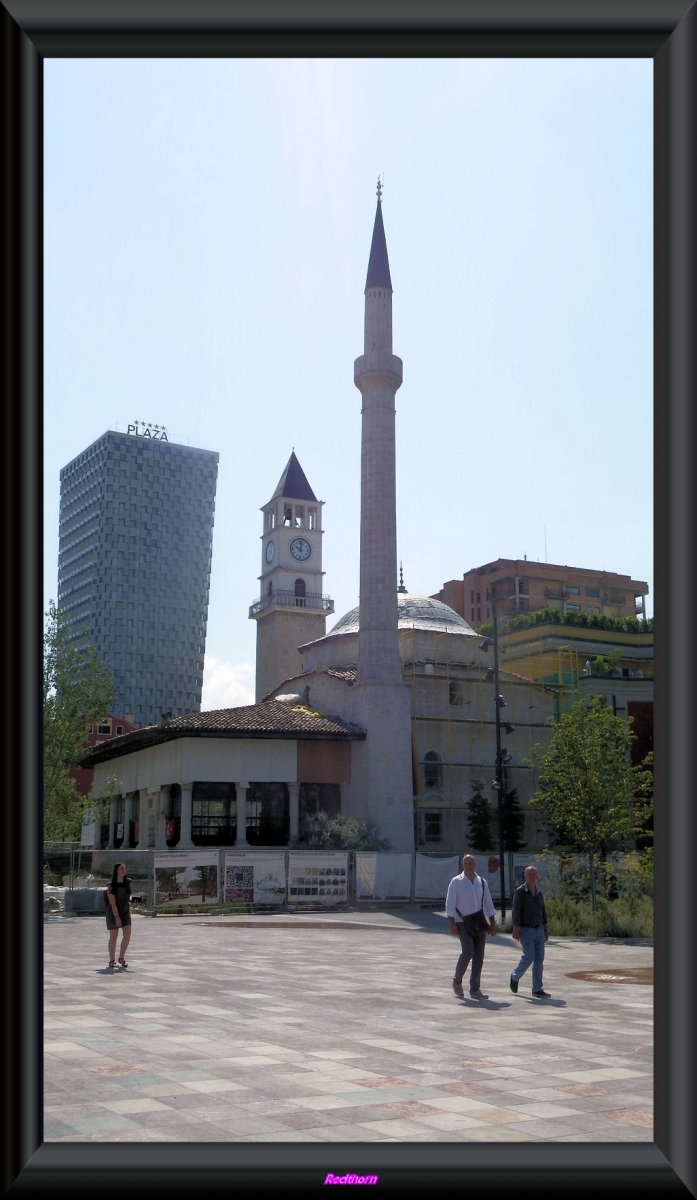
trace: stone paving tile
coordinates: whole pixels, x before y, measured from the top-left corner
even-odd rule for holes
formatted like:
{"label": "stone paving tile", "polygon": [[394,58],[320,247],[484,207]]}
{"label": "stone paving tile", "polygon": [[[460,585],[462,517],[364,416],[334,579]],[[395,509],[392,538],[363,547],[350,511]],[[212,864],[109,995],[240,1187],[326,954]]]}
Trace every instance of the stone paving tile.
{"label": "stone paving tile", "polygon": [[[253,928],[231,928],[184,918],[155,921],[135,915],[130,969],[115,976],[103,968],[106,937],[98,918],[46,923],[46,1051],[47,1140],[71,1140],[60,1130],[79,1096],[81,1116],[126,1120],[133,1129],[110,1129],[103,1140],[185,1140],[193,1128],[199,1141],[324,1140],[352,1140],[344,1131],[383,1122],[394,1122],[384,1141],[652,1140],[651,991],[634,985],[603,987],[565,978],[565,971],[650,965],[650,945],[551,940],[545,980],[556,1002],[542,1005],[507,993],[508,974],[517,948],[501,934],[488,945],[483,985],[491,1001],[459,1004],[450,989],[453,952],[440,914],[410,914],[429,934],[394,912],[369,916],[386,924],[383,932],[301,929],[297,921],[265,938],[261,917]],[[146,1112],[114,1112],[125,1105],[147,1105]],[[100,1136],[84,1128],[73,1137],[98,1141]],[[540,1088],[530,1090],[531,1069]]]}

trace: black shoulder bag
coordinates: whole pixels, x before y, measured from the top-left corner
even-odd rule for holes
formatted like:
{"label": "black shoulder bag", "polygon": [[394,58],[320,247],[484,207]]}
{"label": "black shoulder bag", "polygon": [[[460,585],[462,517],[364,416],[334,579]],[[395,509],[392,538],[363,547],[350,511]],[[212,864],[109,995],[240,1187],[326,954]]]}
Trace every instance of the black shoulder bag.
{"label": "black shoulder bag", "polygon": [[456,912],[463,922],[465,930],[470,937],[475,937],[487,931],[490,923],[484,912],[485,886],[483,878],[482,881],[482,905],[481,909],[472,914],[463,917],[459,909],[456,906]]}

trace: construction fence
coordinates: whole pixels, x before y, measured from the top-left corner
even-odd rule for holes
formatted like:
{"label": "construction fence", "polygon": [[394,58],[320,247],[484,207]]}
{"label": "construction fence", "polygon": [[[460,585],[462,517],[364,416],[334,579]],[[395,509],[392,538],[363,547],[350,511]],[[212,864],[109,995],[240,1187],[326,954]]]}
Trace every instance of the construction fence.
{"label": "construction fence", "polygon": [[[91,851],[69,843],[55,843],[44,848],[43,912],[63,915],[104,912],[103,892],[110,880],[115,862],[126,862],[133,889],[132,902],[151,912],[202,906],[211,911],[239,905],[248,909],[297,911],[365,905],[422,903],[436,905],[444,902],[449,881],[462,870],[460,856],[358,851],[193,849],[189,851]],[[476,871],[487,879],[494,901],[501,899],[500,858],[493,853],[479,857]],[[506,900],[521,881],[528,857],[509,853],[504,864]]]}

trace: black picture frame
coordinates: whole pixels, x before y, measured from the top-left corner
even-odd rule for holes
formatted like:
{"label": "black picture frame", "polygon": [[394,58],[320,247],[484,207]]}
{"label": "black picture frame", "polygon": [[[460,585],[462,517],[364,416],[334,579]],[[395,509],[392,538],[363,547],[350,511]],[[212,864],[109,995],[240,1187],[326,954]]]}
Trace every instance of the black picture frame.
{"label": "black picture frame", "polygon": [[[325,1171],[365,1169],[378,1174],[382,1191],[443,1185],[493,1194],[550,1189],[576,1194],[596,1186],[660,1196],[696,1195],[694,955],[687,936],[693,917],[693,848],[697,845],[691,755],[695,710],[695,525],[694,414],[697,403],[696,292],[697,0],[332,0],[81,0],[3,0],[4,292],[3,522],[5,567],[4,672],[4,799],[5,1190],[15,1195],[98,1192],[107,1196],[128,1188],[166,1189],[172,1195],[203,1187],[212,1195],[274,1186],[286,1191],[323,1185]],[[42,984],[41,835],[42,455],[43,57],[227,57],[264,55],[392,57],[647,57],[654,61],[655,541],[655,692],[656,868],[655,923],[655,1143],[600,1144],[276,1144],[42,1143]]]}

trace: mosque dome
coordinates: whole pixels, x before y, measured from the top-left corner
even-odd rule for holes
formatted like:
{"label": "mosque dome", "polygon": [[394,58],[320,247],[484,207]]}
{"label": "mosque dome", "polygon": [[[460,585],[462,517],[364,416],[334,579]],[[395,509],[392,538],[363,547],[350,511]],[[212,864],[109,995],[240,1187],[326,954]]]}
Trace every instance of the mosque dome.
{"label": "mosque dome", "polygon": [[[398,592],[398,626],[400,630],[421,630],[430,632],[454,634],[474,637],[478,636],[469,624],[452,608],[440,601],[431,597]],[[327,637],[343,634],[356,634],[359,630],[359,605],[344,614],[328,633]]]}

